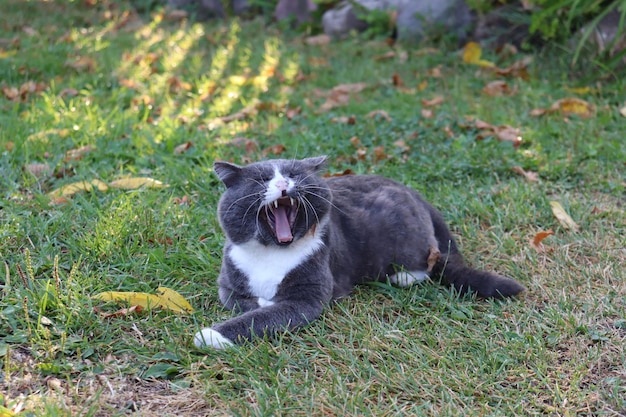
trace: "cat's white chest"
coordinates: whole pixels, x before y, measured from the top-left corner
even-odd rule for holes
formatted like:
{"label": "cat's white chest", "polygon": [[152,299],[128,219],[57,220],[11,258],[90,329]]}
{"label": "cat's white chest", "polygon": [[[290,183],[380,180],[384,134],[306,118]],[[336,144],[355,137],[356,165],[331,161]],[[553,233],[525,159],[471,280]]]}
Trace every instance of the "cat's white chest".
{"label": "cat's white chest", "polygon": [[253,296],[267,300],[271,300],[275,295],[280,284],[287,274],[303,262],[324,244],[319,234],[306,236],[287,247],[265,246],[254,240],[238,245],[232,245],[228,255],[238,269],[247,275],[249,282],[249,287]]}

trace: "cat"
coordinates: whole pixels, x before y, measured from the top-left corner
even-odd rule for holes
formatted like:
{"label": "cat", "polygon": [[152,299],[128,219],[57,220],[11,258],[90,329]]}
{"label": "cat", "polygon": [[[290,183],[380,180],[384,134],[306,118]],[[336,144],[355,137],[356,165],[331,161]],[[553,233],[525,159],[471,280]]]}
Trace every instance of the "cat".
{"label": "cat", "polygon": [[511,279],[467,266],[441,214],[412,189],[387,178],[368,175],[350,175],[325,178],[319,174],[326,164],[326,156],[295,160],[276,159],[240,166],[225,162],[214,162],[214,171],[227,188],[218,203],[218,217],[226,238],[221,269],[218,280],[220,300],[225,307],[242,314],[195,333],[194,342],[197,347],[223,348],[289,329],[294,329],[316,320],[330,301],[348,295],[355,285],[369,281],[384,281],[402,287],[433,277],[440,277],[443,283],[452,285],[460,293],[472,292],[481,297],[496,298],[513,296],[525,290],[524,286]]}

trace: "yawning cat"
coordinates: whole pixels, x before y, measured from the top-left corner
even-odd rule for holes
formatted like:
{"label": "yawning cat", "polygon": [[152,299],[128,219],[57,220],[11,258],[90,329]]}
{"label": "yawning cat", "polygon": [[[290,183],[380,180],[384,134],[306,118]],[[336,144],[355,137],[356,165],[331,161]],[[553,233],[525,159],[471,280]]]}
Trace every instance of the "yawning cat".
{"label": "yawning cat", "polygon": [[432,276],[452,285],[461,293],[471,291],[482,297],[505,297],[515,295],[526,289],[514,280],[467,266],[442,216],[415,191],[389,179],[376,176],[354,175],[323,178],[318,174],[326,162],[325,156],[299,160],[272,160],[254,163],[243,167],[224,162],[214,163],[215,171],[226,187],[218,208],[218,216],[226,237],[222,267],[218,281],[220,299],[225,306],[243,314],[195,333],[195,346],[221,348],[251,339],[254,335],[263,336],[305,325],[318,317],[329,301],[349,294],[356,284],[378,280],[404,287]]}

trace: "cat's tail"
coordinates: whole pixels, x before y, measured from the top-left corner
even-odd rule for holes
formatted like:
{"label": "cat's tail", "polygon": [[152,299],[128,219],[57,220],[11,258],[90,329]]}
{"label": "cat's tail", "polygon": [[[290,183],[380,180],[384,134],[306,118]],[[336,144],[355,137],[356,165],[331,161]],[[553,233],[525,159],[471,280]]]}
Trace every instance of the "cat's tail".
{"label": "cat's tail", "polygon": [[440,258],[433,268],[433,276],[441,276],[443,283],[453,285],[458,292],[462,294],[469,293],[476,293],[478,296],[488,298],[500,298],[513,296],[525,291],[525,287],[516,281],[490,272],[475,269],[465,264],[462,255],[457,251],[455,252],[442,253]]}
{"label": "cat's tail", "polygon": [[444,284],[453,285],[457,291],[462,294],[470,292],[486,298],[500,298],[514,296],[526,290],[524,286],[512,279],[504,277],[494,273],[475,269],[465,264],[464,260],[449,229],[438,211],[428,205],[433,223],[435,235],[439,245],[440,255],[433,267],[431,277],[441,277]]}

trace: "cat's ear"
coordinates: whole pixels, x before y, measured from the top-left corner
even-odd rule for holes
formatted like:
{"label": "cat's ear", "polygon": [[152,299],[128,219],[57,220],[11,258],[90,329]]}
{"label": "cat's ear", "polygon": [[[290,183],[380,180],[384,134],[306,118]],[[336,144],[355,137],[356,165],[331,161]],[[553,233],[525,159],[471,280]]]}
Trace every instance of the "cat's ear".
{"label": "cat's ear", "polygon": [[318,172],[325,168],[326,168],[327,161],[327,157],[328,156],[324,155],[322,156],[314,157],[303,159],[302,162],[311,170],[315,172]]}
{"label": "cat's ear", "polygon": [[228,188],[235,184],[241,176],[242,167],[231,163],[220,161],[216,161],[213,166],[215,172],[219,178],[226,186]]}

